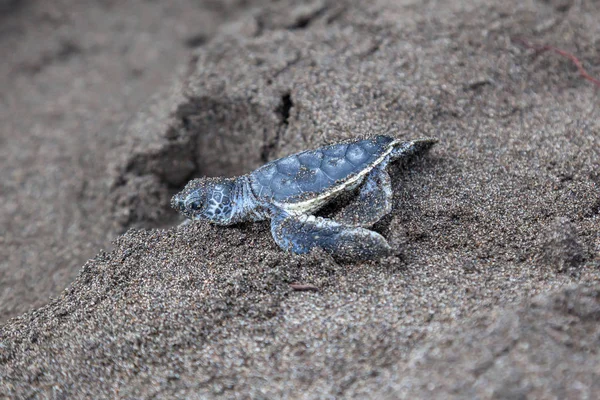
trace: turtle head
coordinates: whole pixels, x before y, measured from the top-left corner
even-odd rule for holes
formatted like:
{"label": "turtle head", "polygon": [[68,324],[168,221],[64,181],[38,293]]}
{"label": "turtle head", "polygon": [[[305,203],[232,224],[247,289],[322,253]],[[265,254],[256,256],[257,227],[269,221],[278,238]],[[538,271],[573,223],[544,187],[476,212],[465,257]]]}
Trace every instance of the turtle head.
{"label": "turtle head", "polygon": [[201,178],[190,181],[182,191],[174,196],[171,201],[172,207],[188,218],[194,220],[201,219],[205,219],[217,224],[223,225],[227,225],[231,223],[234,212],[233,207],[233,199],[236,184],[235,179],[227,178]]}

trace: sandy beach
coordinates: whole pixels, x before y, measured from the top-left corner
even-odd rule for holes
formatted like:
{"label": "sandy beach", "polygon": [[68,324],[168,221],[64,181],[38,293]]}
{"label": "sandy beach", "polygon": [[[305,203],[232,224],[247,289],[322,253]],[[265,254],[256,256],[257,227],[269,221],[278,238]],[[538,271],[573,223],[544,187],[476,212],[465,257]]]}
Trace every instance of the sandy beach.
{"label": "sandy beach", "polygon": [[[600,396],[600,113],[598,105],[600,69],[600,5],[593,1],[325,1],[268,1],[82,2],[0,1],[0,50],[6,56],[0,66],[0,157],[3,175],[0,194],[0,393],[10,398],[262,398],[592,399]],[[340,261],[320,250],[299,256],[283,252],[272,239],[268,221],[221,228],[199,220],[185,227],[168,202],[192,177],[243,175],[273,159],[342,140],[383,133],[403,140],[432,136],[440,141],[425,157],[390,168],[395,199],[392,213],[374,227],[393,247],[393,255],[368,262]],[[586,79],[568,55],[575,55],[590,79]],[[293,284],[307,285],[308,291],[294,290]]]}

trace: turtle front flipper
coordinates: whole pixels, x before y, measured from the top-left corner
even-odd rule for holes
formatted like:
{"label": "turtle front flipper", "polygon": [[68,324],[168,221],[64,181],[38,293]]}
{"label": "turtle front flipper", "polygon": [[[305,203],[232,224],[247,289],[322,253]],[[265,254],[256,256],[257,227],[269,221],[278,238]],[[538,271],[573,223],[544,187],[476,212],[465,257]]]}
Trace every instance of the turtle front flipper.
{"label": "turtle front flipper", "polygon": [[334,218],[334,220],[344,225],[356,227],[368,227],[373,225],[383,217],[391,212],[392,208],[392,199],[393,195],[390,176],[385,169],[387,163],[383,163],[374,169],[367,175],[364,182],[360,187],[357,197],[349,204],[340,211]]}
{"label": "turtle front flipper", "polygon": [[271,232],[276,243],[283,249],[298,254],[308,253],[312,249],[318,247],[335,256],[343,259],[358,260],[371,259],[385,256],[390,254],[391,249],[385,238],[376,232],[358,227],[349,227],[328,219],[306,215],[291,215],[282,210],[277,210],[271,221]]}

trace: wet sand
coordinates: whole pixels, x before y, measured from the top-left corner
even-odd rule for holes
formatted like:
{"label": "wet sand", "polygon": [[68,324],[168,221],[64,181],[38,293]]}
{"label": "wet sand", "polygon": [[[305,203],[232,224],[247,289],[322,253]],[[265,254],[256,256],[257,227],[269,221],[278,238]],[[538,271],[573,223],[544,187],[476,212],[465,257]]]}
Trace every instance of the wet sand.
{"label": "wet sand", "polygon": [[[486,2],[376,2],[284,2],[242,9],[231,1],[225,9],[204,8],[181,2],[177,14],[153,4],[120,13],[79,11],[102,28],[65,14],[64,21],[38,3],[26,2],[3,17],[2,47],[12,49],[12,58],[1,66],[6,104],[2,112],[3,205],[0,210],[3,252],[0,292],[5,323],[0,332],[0,385],[10,397],[309,398],[594,398],[600,393],[598,347],[600,311],[600,201],[598,87],[581,78],[572,62],[551,52],[538,53],[515,42],[515,36],[575,52],[591,75],[600,76],[597,47],[599,8],[594,2]],[[392,168],[394,211],[375,227],[394,247],[395,255],[371,262],[341,262],[319,251],[303,256],[285,254],[273,243],[267,222],[224,228],[200,222],[184,226],[168,205],[169,197],[193,177],[243,174],[274,158],[348,138],[380,133],[408,139],[426,136],[441,140],[425,158]],[[142,36],[124,15],[136,15],[152,27],[150,36]],[[67,27],[45,37],[39,20]],[[315,286],[318,291],[294,292],[292,282]],[[195,19],[204,18],[213,25],[200,34]],[[136,41],[105,27],[123,27]]]}

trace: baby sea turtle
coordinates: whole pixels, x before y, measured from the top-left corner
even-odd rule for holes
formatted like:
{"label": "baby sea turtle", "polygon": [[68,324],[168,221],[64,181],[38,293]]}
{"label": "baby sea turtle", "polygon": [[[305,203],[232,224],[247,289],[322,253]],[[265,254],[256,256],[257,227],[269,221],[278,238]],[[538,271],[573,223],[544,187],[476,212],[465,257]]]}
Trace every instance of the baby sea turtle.
{"label": "baby sea turtle", "polygon": [[[280,247],[298,254],[306,253],[317,246],[340,258],[365,259],[380,257],[389,254],[391,248],[385,238],[378,233],[365,228],[373,225],[392,210],[392,191],[390,177],[386,169],[389,163],[395,160],[421,154],[430,148],[438,140],[426,138],[404,142],[387,136],[380,135],[374,137],[335,144],[294,154],[268,163],[249,174],[234,178],[201,178],[190,181],[183,191],[174,196],[171,205],[189,219],[204,219],[219,225],[230,225],[245,221],[260,221],[270,219],[272,236]],[[341,194],[356,189],[359,194],[333,219],[316,217],[312,214],[334,200]]]}

